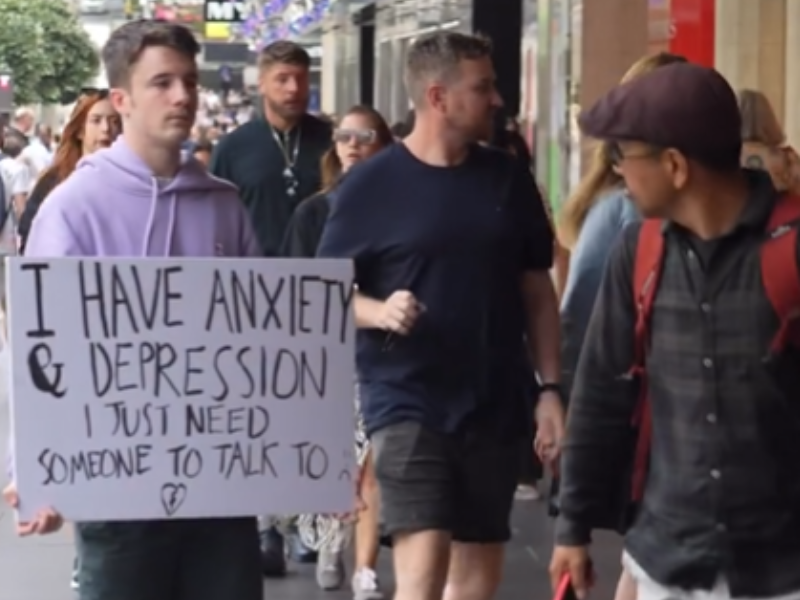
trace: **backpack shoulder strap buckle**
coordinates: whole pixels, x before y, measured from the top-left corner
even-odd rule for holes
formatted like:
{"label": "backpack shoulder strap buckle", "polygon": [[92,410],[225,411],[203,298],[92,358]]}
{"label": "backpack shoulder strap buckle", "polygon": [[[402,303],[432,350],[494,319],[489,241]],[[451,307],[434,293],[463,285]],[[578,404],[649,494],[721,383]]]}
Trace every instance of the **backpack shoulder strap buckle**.
{"label": "backpack shoulder strap buckle", "polygon": [[780,322],[779,328],[770,345],[770,356],[778,355],[789,345],[800,346],[800,282],[800,272],[797,259],[798,235],[798,226],[800,222],[800,195],[785,194],[776,200],[767,226],[766,237],[760,248],[760,262],[762,282],[766,294]]}

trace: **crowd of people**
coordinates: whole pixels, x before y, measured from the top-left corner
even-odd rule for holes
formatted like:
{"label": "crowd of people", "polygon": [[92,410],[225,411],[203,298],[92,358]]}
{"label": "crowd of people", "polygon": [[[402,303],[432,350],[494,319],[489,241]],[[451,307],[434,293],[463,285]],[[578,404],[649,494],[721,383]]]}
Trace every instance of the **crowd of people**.
{"label": "crowd of people", "polygon": [[[626,534],[618,600],[724,600],[730,598],[800,600],[800,572],[794,567],[800,520],[800,469],[791,446],[800,430],[795,318],[800,301],[797,230],[800,214],[798,162],[763,95],[747,89],[737,96],[720,73],[666,53],[644,58],[580,119],[583,131],[600,141],[586,175],[555,224],[533,178],[530,151],[505,115],[495,86],[490,41],[478,36],[442,31],[420,37],[408,50],[405,81],[414,109],[407,123],[390,126],[374,108],[357,105],[334,120],[308,114],[310,57],[300,45],[277,41],[260,52],[258,100],[245,110],[198,88],[195,36],[175,23],[132,21],[115,30],[101,52],[110,88],[84,90],[57,144],[21,114],[6,134],[1,166],[14,253],[43,257],[186,256],[346,258],[355,264],[356,380],[353,402],[359,474],[352,515],[266,515],[256,518],[75,523],[75,585],[82,600],[262,600],[265,578],[284,577],[287,557],[317,564],[318,586],[329,591],[346,585],[345,551],[355,556],[350,582],[355,600],[385,598],[375,567],[382,544],[392,549],[396,600],[490,600],[501,582],[511,509],[520,483],[534,484],[540,477],[534,457],[558,473],[556,537],[551,569],[554,589],[567,580],[582,599],[594,584],[589,548],[593,529],[615,529]],[[34,519],[16,524],[19,535],[48,534],[64,526],[57,507],[41,507]],[[553,280],[553,263],[569,252],[570,271]],[[19,504],[12,467],[5,501]],[[30,182],[21,187],[14,169],[26,168]],[[154,224],[163,210],[170,212],[168,227]]]}

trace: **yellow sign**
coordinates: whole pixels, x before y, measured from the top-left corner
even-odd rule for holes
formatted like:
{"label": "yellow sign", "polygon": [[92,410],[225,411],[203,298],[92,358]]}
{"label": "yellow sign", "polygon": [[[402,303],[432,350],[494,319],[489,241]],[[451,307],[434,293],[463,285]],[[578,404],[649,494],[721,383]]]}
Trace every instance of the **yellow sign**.
{"label": "yellow sign", "polygon": [[223,39],[227,40],[231,38],[231,23],[219,22],[205,22],[205,39]]}

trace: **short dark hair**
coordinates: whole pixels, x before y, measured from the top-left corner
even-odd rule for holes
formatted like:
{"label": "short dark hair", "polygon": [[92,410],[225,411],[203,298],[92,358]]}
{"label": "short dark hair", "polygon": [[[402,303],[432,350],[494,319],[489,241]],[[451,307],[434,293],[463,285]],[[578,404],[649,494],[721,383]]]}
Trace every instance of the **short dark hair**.
{"label": "short dark hair", "polygon": [[279,40],[268,45],[263,48],[259,56],[258,63],[259,70],[264,70],[276,64],[286,64],[309,68],[311,64],[311,58],[307,51],[299,44],[286,40]]}
{"label": "short dark hair", "polygon": [[17,158],[28,144],[27,140],[22,135],[15,131],[8,129],[4,134],[2,142],[2,149],[5,154],[12,158]]}
{"label": "short dark hair", "polygon": [[150,47],[168,47],[194,60],[200,51],[200,46],[191,30],[181,25],[159,20],[142,19],[129,22],[114,30],[102,49],[102,59],[110,87],[124,87],[129,83],[130,71],[145,50]]}
{"label": "short dark hair", "polygon": [[448,80],[454,75],[461,61],[483,59],[492,55],[492,44],[488,38],[479,34],[472,35],[450,31],[437,31],[421,36],[411,45],[407,55],[405,69],[405,83],[410,97],[415,103],[420,101],[426,84],[432,80]]}

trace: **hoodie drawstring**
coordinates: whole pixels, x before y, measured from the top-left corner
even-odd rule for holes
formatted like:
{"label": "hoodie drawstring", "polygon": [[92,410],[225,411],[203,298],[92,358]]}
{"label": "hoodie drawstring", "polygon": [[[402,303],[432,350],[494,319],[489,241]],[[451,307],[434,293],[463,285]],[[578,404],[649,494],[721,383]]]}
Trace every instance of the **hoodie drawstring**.
{"label": "hoodie drawstring", "polygon": [[158,182],[156,178],[152,178],[151,199],[150,205],[141,254],[142,257],[147,257],[153,232],[157,206],[158,196],[159,195]]}
{"label": "hoodie drawstring", "polygon": [[165,252],[165,256],[171,256],[172,246],[176,222],[177,202],[177,193],[172,193],[170,197],[170,203],[167,234]]}
{"label": "hoodie drawstring", "polygon": [[[149,249],[151,244],[158,204],[159,194],[159,186],[157,178],[152,178],[152,190],[150,206],[141,253],[142,258],[149,256]],[[163,256],[167,257],[171,255],[176,220],[177,204],[177,194],[172,192],[170,199],[169,216],[167,226],[167,236]]]}

